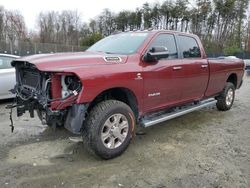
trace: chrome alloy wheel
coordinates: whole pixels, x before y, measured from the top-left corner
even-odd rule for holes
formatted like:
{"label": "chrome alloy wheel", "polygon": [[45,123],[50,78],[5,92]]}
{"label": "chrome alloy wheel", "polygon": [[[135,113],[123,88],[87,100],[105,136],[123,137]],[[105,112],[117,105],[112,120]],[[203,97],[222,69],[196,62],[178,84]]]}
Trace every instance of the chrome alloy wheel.
{"label": "chrome alloy wheel", "polygon": [[226,96],[226,102],[227,106],[230,106],[232,104],[234,97],[234,92],[232,88],[230,88],[227,93]]}
{"label": "chrome alloy wheel", "polygon": [[114,114],[109,117],[105,122],[102,129],[101,135],[101,139],[105,147],[109,149],[114,149],[120,146],[125,140],[128,134],[129,128],[129,126],[127,118],[122,114],[118,113],[119,114]]}

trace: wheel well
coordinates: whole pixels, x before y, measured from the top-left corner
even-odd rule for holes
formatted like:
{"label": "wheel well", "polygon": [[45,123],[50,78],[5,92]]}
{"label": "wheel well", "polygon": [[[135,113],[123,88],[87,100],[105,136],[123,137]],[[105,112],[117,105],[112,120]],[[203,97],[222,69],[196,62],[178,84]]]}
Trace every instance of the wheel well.
{"label": "wheel well", "polygon": [[234,73],[232,74],[228,77],[227,82],[230,82],[234,84],[235,88],[237,88],[237,75]]}
{"label": "wheel well", "polygon": [[126,103],[132,110],[133,111],[136,118],[137,120],[139,116],[138,105],[138,103],[136,97],[132,91],[126,88],[113,88],[104,91],[97,96],[90,104],[87,111],[90,112],[93,107],[97,104],[101,102],[101,101],[113,99],[116,100]]}

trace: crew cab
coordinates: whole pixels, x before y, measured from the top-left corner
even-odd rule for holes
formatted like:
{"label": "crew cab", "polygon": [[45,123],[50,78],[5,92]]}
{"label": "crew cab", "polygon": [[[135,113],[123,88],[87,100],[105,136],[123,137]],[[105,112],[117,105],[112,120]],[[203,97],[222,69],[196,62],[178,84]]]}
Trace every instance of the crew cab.
{"label": "crew cab", "polygon": [[216,103],[218,110],[227,111],[233,105],[236,89],[240,88],[244,71],[244,62],[239,59],[207,59],[205,52],[200,40],[196,35],[179,32],[163,30],[151,31],[141,31],[125,32],[112,35],[101,40],[92,46],[86,52],[72,53],[44,54],[29,56],[13,61],[11,65],[15,66],[17,82],[14,91],[16,95],[17,116],[21,115],[28,111],[33,118],[35,110],[43,123],[54,127],[61,126],[76,134],[82,134],[84,144],[97,155],[105,159],[113,158],[123,153],[128,146],[134,134],[136,125],[144,127],[150,126]]}

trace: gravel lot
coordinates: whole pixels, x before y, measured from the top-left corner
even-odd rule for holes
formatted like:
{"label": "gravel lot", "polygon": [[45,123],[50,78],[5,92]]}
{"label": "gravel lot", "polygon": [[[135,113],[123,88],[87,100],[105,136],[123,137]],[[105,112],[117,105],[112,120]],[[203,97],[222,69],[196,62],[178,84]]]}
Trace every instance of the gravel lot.
{"label": "gravel lot", "polygon": [[112,160],[105,161],[92,156],[85,151],[81,143],[76,143],[69,140],[72,135],[63,129],[53,130],[42,125],[37,118],[31,119],[27,116],[20,118],[15,118],[15,133],[10,132],[8,111],[4,107],[11,101],[0,101],[0,187],[68,187],[150,187],[154,188],[175,187],[250,187],[250,77],[245,76],[242,88],[237,91],[233,108],[227,112],[219,112],[214,107],[201,110],[155,126],[145,129],[145,135],[136,136],[127,151],[121,156]]}

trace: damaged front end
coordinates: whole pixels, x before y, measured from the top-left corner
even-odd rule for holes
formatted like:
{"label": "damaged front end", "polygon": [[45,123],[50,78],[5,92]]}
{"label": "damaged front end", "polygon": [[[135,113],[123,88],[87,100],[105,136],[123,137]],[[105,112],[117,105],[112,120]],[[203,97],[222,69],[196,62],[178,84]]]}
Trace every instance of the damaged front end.
{"label": "damaged front end", "polygon": [[16,95],[17,117],[22,116],[27,110],[30,114],[30,117],[34,118],[34,112],[37,111],[38,116],[42,122],[42,124],[46,124],[53,127],[61,126],[65,126],[69,130],[74,133],[80,133],[85,116],[87,104],[78,104],[76,103],[79,93],[83,88],[83,86],[80,80],[77,76],[72,73],[48,72],[44,72],[39,70],[32,64],[28,62],[15,61],[11,64],[16,68],[16,79],[17,83],[13,91]]}

